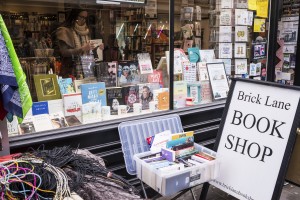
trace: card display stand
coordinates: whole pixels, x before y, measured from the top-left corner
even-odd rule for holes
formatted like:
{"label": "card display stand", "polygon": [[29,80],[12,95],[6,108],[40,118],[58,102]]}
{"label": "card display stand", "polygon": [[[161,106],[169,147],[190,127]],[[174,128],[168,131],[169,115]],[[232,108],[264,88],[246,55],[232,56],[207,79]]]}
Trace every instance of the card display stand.
{"label": "card display stand", "polygon": [[[163,131],[171,130],[171,134],[183,132],[182,124],[178,115],[174,114],[174,115],[161,116],[142,120],[130,121],[125,123],[121,123],[118,128],[127,172],[132,175],[136,175],[141,180],[141,184],[144,182],[163,196],[168,196],[205,182],[212,180],[217,177],[219,169],[219,163],[218,159],[209,162],[202,165],[184,168],[183,170],[173,172],[166,174],[161,174],[155,169],[150,167],[147,163],[140,159],[140,158],[151,154],[149,146],[146,141],[146,138]],[[216,153],[200,145],[195,144],[195,148],[200,151],[202,151],[216,158]]]}

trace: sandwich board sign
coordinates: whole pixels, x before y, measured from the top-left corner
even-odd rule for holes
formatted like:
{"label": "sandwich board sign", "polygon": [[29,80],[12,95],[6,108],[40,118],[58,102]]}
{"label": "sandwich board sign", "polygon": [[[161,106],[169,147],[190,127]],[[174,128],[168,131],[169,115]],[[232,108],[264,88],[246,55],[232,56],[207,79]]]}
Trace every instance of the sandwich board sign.
{"label": "sandwich board sign", "polygon": [[300,97],[300,87],[286,86],[274,83],[244,79],[233,79],[215,145],[217,153],[220,158],[220,173],[217,179],[209,183],[216,187],[239,199],[250,200],[271,200],[279,199],[281,193],[288,164],[295,141],[298,122],[300,119],[299,101]]}

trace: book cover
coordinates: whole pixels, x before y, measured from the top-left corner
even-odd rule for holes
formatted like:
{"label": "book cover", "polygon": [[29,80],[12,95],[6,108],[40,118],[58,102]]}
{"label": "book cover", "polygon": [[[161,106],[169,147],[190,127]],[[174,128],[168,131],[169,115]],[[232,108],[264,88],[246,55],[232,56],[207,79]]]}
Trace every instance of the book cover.
{"label": "book cover", "polygon": [[34,117],[32,116],[26,116],[22,122],[22,123],[18,125],[19,133],[20,135],[34,133],[36,132],[33,121],[34,121]]}
{"label": "book cover", "polygon": [[232,11],[227,9],[223,9],[225,10],[221,10],[220,15],[220,25],[223,26],[231,26],[232,24]]}
{"label": "book cover", "polygon": [[48,106],[49,114],[60,112],[64,112],[63,101],[62,99],[58,99],[56,100],[52,100],[48,101]]}
{"label": "book cover", "polygon": [[213,62],[213,61],[215,58],[215,54],[213,49],[208,49],[210,50],[200,50],[200,52],[201,62],[205,62],[205,63],[209,62]]}
{"label": "book cover", "polygon": [[159,83],[148,83],[144,84],[138,84],[139,88],[139,98],[140,102],[142,105],[142,110],[150,109],[149,108],[149,102],[152,101],[153,101],[153,90],[160,89],[160,87]]}
{"label": "book cover", "polygon": [[169,92],[167,91],[162,91],[164,92],[160,92],[158,95],[158,101],[157,108],[160,110],[168,110],[169,108]]}
{"label": "book cover", "polygon": [[248,27],[246,26],[235,26],[235,41],[238,42],[248,42]]}
{"label": "book cover", "polygon": [[102,120],[101,113],[101,102],[90,102],[82,104],[82,120],[83,124],[92,123],[98,122]]}
{"label": "book cover", "polygon": [[95,72],[97,80],[97,82],[104,82],[106,87],[116,87],[117,83],[117,75],[116,77],[117,71],[116,73],[117,65],[118,65],[117,62],[100,62],[102,63],[97,63],[95,66]]}
{"label": "book cover", "polygon": [[92,39],[94,40],[90,40],[90,43],[94,45],[94,49],[92,51],[94,56],[95,62],[103,61],[103,51],[100,47],[101,44],[103,44],[102,39]]}
{"label": "book cover", "polygon": [[219,58],[232,58],[232,43],[219,43]]}
{"label": "book cover", "polygon": [[148,83],[159,83],[162,88],[164,84],[163,81],[163,71],[161,70],[153,70],[153,73],[148,75]]}
{"label": "book cover", "polygon": [[248,10],[246,9],[235,9],[235,25],[247,25],[248,21]]}
{"label": "book cover", "polygon": [[219,42],[227,42],[231,43],[232,41],[232,26],[220,26],[219,29]]}
{"label": "book cover", "polygon": [[200,62],[200,51],[198,47],[194,47],[192,48],[188,48],[188,52],[189,60],[191,63],[195,63]]}
{"label": "book cover", "polygon": [[213,102],[212,101],[212,93],[210,83],[209,81],[201,81],[201,104],[205,104]]}
{"label": "book cover", "polygon": [[46,101],[42,102],[33,102],[32,107],[32,115],[47,114],[49,114],[48,103],[49,102]]}
{"label": "book cover", "polygon": [[71,116],[66,116],[65,118],[69,126],[77,126],[82,124],[78,118],[74,115],[69,115]]}
{"label": "book cover", "polygon": [[64,108],[64,113],[65,117],[69,116],[74,115],[81,121],[82,109],[82,100],[81,93],[77,93],[73,94],[67,94],[63,96]]}
{"label": "book cover", "polygon": [[233,8],[233,0],[221,0],[221,8],[227,8],[225,9],[232,8]]}
{"label": "book cover", "polygon": [[54,129],[58,129],[60,128],[67,127],[69,126],[63,114],[63,112],[56,112],[58,113],[53,113],[49,114],[52,125]]}
{"label": "book cover", "polygon": [[107,101],[107,105],[110,106],[111,115],[118,115],[118,107],[119,105],[123,105],[125,104],[122,92],[122,88],[120,87],[113,87],[111,88],[107,88],[106,91]]}
{"label": "book cover", "polygon": [[10,123],[7,119],[7,124],[8,136],[12,136],[20,134],[19,133],[18,124],[18,120],[16,116],[13,116],[13,119]]}
{"label": "book cover", "polygon": [[74,85],[72,79],[70,78],[59,78],[58,81],[59,86],[61,94],[63,95],[64,94],[68,94],[75,93]]}
{"label": "book cover", "polygon": [[197,81],[197,74],[196,63],[192,63],[189,61],[185,61],[182,63],[183,67],[183,80],[188,83],[195,82]]}
{"label": "book cover", "polygon": [[188,89],[187,91],[188,95],[186,96],[191,97],[194,99],[193,103],[195,104],[199,104],[201,101],[201,84],[199,83],[190,83],[189,85],[188,83]]}
{"label": "book cover", "polygon": [[40,115],[35,115],[34,118],[33,122],[35,129],[36,132],[51,130],[53,129],[52,123],[50,118],[49,114],[42,114]]}
{"label": "book cover", "polygon": [[130,108],[128,112],[133,112],[133,105],[134,103],[138,103],[139,101],[139,86],[135,85],[130,85],[132,86],[126,86],[122,88],[123,98],[124,96],[125,105],[128,105]]}
{"label": "book cover", "polygon": [[186,100],[187,94],[187,83],[183,81],[174,81],[174,107],[176,108],[180,108],[185,107]]}
{"label": "book cover", "polygon": [[141,75],[142,74],[149,74],[153,73],[153,69],[151,60],[150,55],[149,53],[139,53],[138,55],[137,53],[138,62]]}
{"label": "book cover", "polygon": [[[184,61],[188,61],[188,57],[186,56],[184,51],[181,49],[175,49],[174,52],[174,74],[182,74],[183,70],[182,72],[182,62]],[[167,58],[167,60],[169,56],[168,54]],[[168,63],[168,60],[167,61]]]}
{"label": "book cover", "polygon": [[82,98],[82,104],[83,104],[91,102],[100,102],[102,107],[107,105],[106,100],[106,90],[105,83],[103,82],[98,82],[96,83],[81,84]]}
{"label": "book cover", "polygon": [[118,62],[118,71],[117,75],[118,79],[118,86],[120,87],[122,86],[136,84],[140,83],[141,76],[138,67],[138,62],[136,61],[122,61]]}
{"label": "book cover", "polygon": [[34,75],[34,82],[36,90],[37,96],[38,101],[45,101],[57,99],[61,99],[61,95],[59,87],[57,80],[57,76],[54,74],[45,74],[41,75]]}

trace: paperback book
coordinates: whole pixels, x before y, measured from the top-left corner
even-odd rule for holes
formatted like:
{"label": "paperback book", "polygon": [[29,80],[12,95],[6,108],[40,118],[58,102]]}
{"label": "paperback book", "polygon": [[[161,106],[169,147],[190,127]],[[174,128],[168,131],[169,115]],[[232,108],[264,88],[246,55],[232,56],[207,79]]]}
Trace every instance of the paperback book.
{"label": "paperback book", "polygon": [[122,92],[122,87],[110,87],[112,88],[107,88],[106,91],[107,101],[107,105],[110,106],[111,115],[118,115],[118,106],[120,105],[124,105],[124,98]]}
{"label": "paperback book", "polygon": [[59,86],[61,94],[63,95],[64,94],[68,94],[75,93],[74,85],[72,79],[70,78],[59,78],[58,81]]}
{"label": "paperback book", "polygon": [[139,86],[135,85],[130,85],[132,86],[126,86],[122,88],[122,92],[124,97],[125,105],[128,105],[130,108],[128,112],[133,112],[133,105],[134,103],[138,103],[139,101]]}

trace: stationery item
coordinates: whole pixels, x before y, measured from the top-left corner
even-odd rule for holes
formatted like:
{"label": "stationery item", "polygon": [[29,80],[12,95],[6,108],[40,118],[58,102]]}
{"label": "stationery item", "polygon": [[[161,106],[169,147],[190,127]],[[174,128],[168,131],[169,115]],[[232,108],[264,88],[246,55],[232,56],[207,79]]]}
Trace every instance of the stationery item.
{"label": "stationery item", "polygon": [[220,26],[219,29],[219,42],[230,42],[228,43],[232,42],[232,26]]}
{"label": "stationery item", "polygon": [[258,0],[256,1],[257,15],[258,17],[267,18],[268,18],[268,9],[265,8],[269,8],[268,3],[269,5],[269,1],[267,0]]}
{"label": "stationery item", "polygon": [[250,63],[250,70],[249,75],[252,76],[256,76],[256,64],[254,63]]}
{"label": "stationery item", "polygon": [[52,74],[45,74],[43,75],[34,75],[34,82],[37,94],[38,101],[45,101],[57,99],[61,99],[61,95],[56,75]]}
{"label": "stationery item", "polygon": [[188,97],[191,97],[192,98],[192,102],[190,102],[194,105],[195,104],[199,104],[201,101],[201,84],[199,83],[191,83],[193,84],[188,84],[188,89],[187,93]]}
{"label": "stationery item", "polygon": [[231,26],[232,24],[232,11],[228,9],[224,9],[220,11],[220,26]]}
{"label": "stationery item", "polygon": [[265,32],[266,30],[266,19],[255,18],[254,21],[254,32]]}
{"label": "stationery item", "polygon": [[192,48],[188,48],[189,61],[192,63],[195,63],[200,62],[200,51],[198,47],[194,47]]}
{"label": "stationery item", "polygon": [[174,81],[174,107],[176,108],[180,108],[185,107],[185,99],[187,96],[187,83],[183,81]]}
{"label": "stationery item", "polygon": [[219,43],[219,58],[232,58],[232,43]]}
{"label": "stationery item", "polygon": [[235,41],[238,42],[247,42],[248,40],[248,27],[246,26],[236,26],[235,29]]}
{"label": "stationery item", "polygon": [[213,49],[208,49],[210,50],[200,50],[200,52],[201,62],[205,62],[205,63],[209,62],[213,62],[213,61],[215,58],[215,54]]}
{"label": "stationery item", "polygon": [[93,123],[97,122],[102,121],[101,106],[101,102],[87,102],[89,103],[82,104],[82,122],[85,124],[89,123]]}
{"label": "stationery item", "polygon": [[192,63],[189,61],[185,61],[182,63],[183,67],[183,80],[188,83],[192,83],[197,81],[197,76],[196,63]]}
{"label": "stationery item", "polygon": [[118,108],[118,116],[123,116],[127,114],[130,109],[130,106],[126,105],[119,105]]}
{"label": "stationery item", "polygon": [[142,110],[142,104],[140,103],[133,103],[133,110],[134,114],[141,114]]}
{"label": "stationery item", "polygon": [[249,0],[236,0],[236,8],[248,8],[248,2],[247,1]]}
{"label": "stationery item", "polygon": [[248,73],[247,68],[247,59],[235,59],[235,74],[246,74]]}
{"label": "stationery item", "polygon": [[251,10],[256,10],[257,8],[256,0],[248,0],[248,9]]}
{"label": "stationery item", "polygon": [[235,58],[246,58],[246,43],[235,43],[235,49],[234,54]]}
{"label": "stationery item", "polygon": [[226,75],[231,75],[231,67],[232,69],[231,63],[231,59],[222,59],[223,64],[224,63]]}
{"label": "stationery item", "polygon": [[212,93],[210,83],[210,81],[201,81],[201,104],[205,104],[213,102],[212,101]]}
{"label": "stationery item", "polygon": [[109,120],[110,119],[111,111],[111,107],[109,106],[102,106],[101,109],[101,115],[103,120]]}
{"label": "stationery item", "polygon": [[248,10],[246,9],[235,9],[235,25],[246,25],[248,21]]}
{"label": "stationery item", "polygon": [[221,0],[221,8],[224,9],[222,8],[230,9],[228,8],[233,8],[233,0]]}

